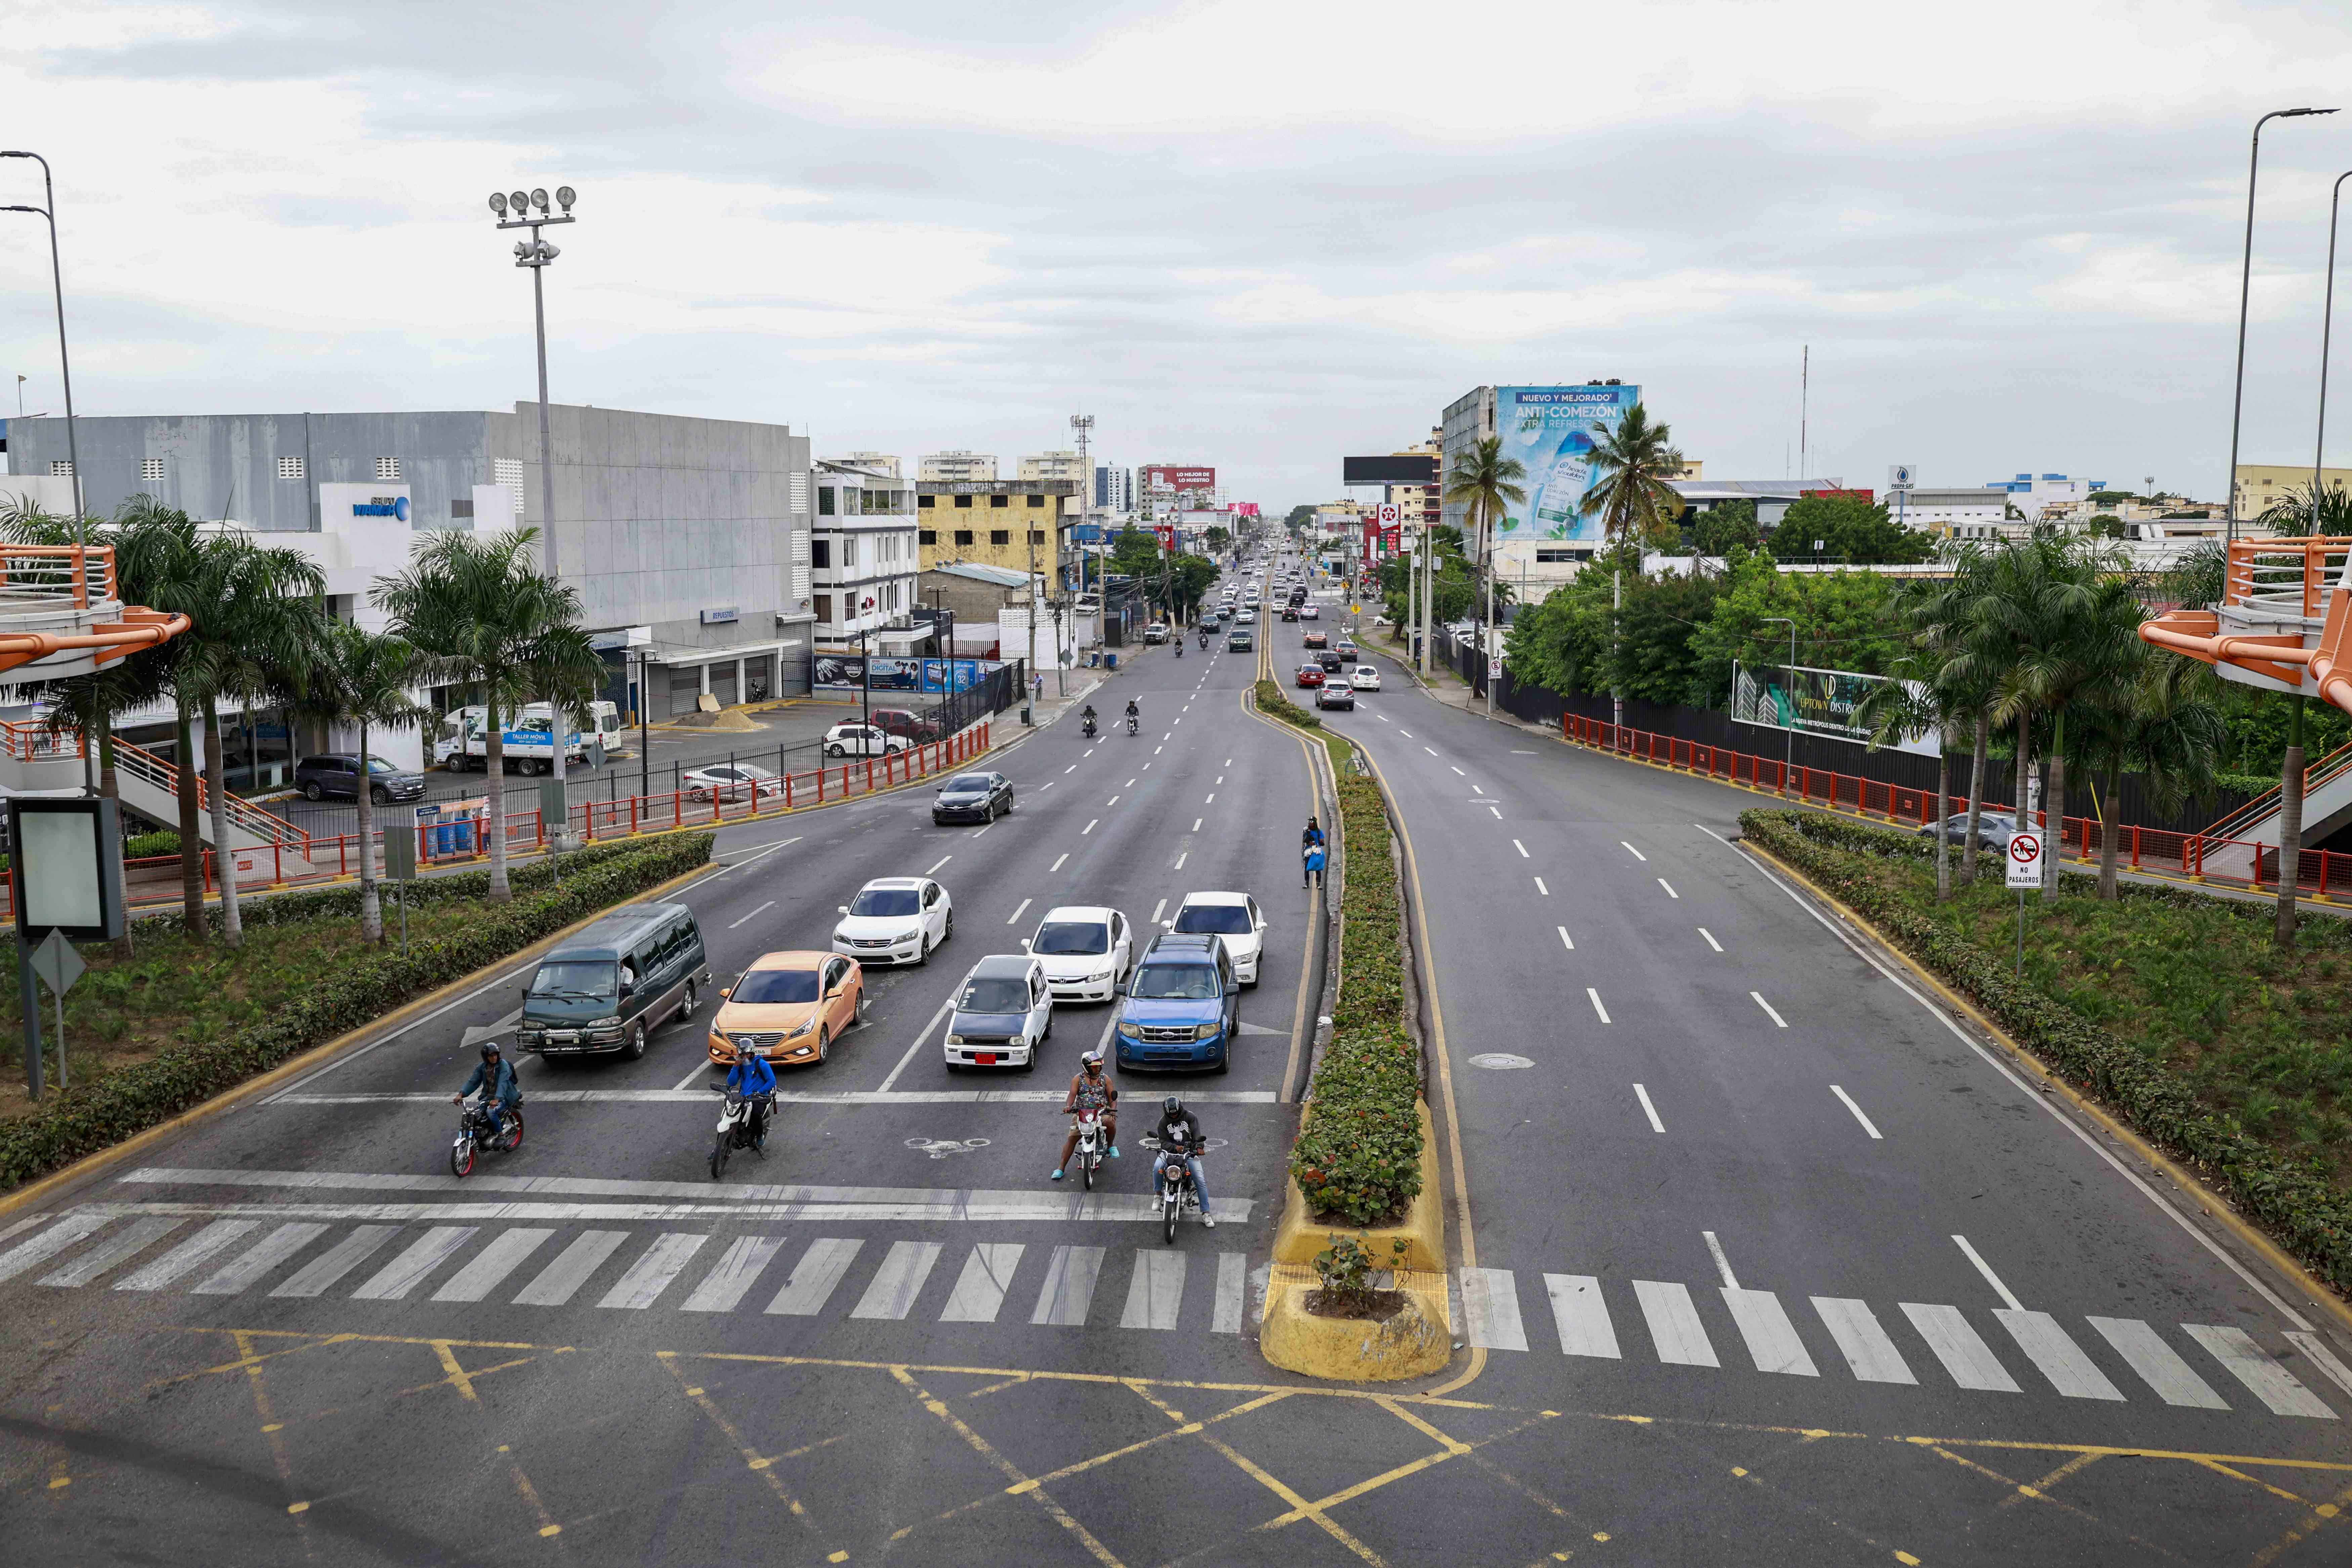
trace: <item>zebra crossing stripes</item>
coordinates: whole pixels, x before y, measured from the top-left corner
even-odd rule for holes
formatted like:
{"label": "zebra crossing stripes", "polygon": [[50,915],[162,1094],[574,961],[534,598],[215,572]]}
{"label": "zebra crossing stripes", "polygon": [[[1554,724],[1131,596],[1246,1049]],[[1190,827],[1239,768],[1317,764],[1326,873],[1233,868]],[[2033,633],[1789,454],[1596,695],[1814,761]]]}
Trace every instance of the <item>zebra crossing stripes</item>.
{"label": "zebra crossing stripes", "polygon": [[1238,1253],[1220,1253],[1213,1301],[1212,1332],[1239,1334],[1243,1329],[1246,1265],[1245,1255]]}
{"label": "zebra crossing stripes", "polygon": [[1900,1308],[1958,1386],[1979,1391],[2015,1393],[2023,1392],[1956,1306],[1904,1302]]}
{"label": "zebra crossing stripes", "polygon": [[755,1284],[761,1273],[784,1244],[784,1237],[750,1236],[738,1237],[682,1304],[680,1310],[701,1312],[730,1312]]}
{"label": "zebra crossing stripes", "polygon": [[1528,1348],[1510,1270],[1467,1267],[1460,1271],[1460,1291],[1467,1343],[1476,1347],[1526,1352]]}
{"label": "zebra crossing stripes", "polygon": [[672,1232],[657,1237],[598,1303],[600,1309],[637,1310],[649,1309],[710,1237],[702,1233]]}
{"label": "zebra crossing stripes", "polygon": [[1187,1261],[1184,1253],[1168,1250],[1139,1250],[1119,1325],[1124,1329],[1171,1330],[1177,1328]]}
{"label": "zebra crossing stripes", "polygon": [[2059,1393],[2069,1397],[2122,1401],[2125,1397],[2046,1312],[1998,1309],[1992,1314]]}
{"label": "zebra crossing stripes", "polygon": [[393,1238],[401,1227],[395,1225],[368,1225],[360,1226],[332,1248],[300,1269],[270,1292],[272,1297],[300,1299],[318,1298]]}
{"label": "zebra crossing stripes", "polygon": [[57,1288],[76,1288],[87,1283],[178,1228],[182,1221],[160,1216],[142,1219],[38,1281],[40,1285]]}
{"label": "zebra crossing stripes", "polygon": [[2213,1409],[2228,1409],[2226,1402],[2145,1321],[2093,1316],[2086,1321],[2165,1402],[2173,1405]]}
{"label": "zebra crossing stripes", "polygon": [[819,1238],[806,1248],[786,1282],[764,1310],[770,1314],[815,1316],[821,1310],[848,1269],[864,1243],[856,1238]]}
{"label": "zebra crossing stripes", "polygon": [[499,1233],[488,1244],[436,1291],[431,1299],[436,1301],[480,1301],[555,1233],[549,1228],[518,1227]]}
{"label": "zebra crossing stripes", "polygon": [[0,1255],[0,1282],[4,1282],[58,1255],[102,1228],[114,1216],[103,1211],[85,1211],[68,1215],[34,1237]]}
{"label": "zebra crossing stripes", "polygon": [[894,1241],[882,1265],[851,1314],[851,1318],[904,1320],[944,1247],[940,1242]]}
{"label": "zebra crossing stripes", "polygon": [[1866,1302],[1858,1299],[1815,1297],[1810,1300],[1857,1380],[1916,1385],[1917,1381],[1898,1350]]}
{"label": "zebra crossing stripes", "polygon": [[1819,1376],[1818,1371],[1777,1297],[1772,1292],[1726,1286],[1720,1291],[1759,1372]]}
{"label": "zebra crossing stripes", "polygon": [[178,1246],[126,1276],[113,1286],[116,1290],[152,1291],[163,1289],[261,1226],[258,1221],[224,1220],[212,1223]]}
{"label": "zebra crossing stripes", "polygon": [[331,1227],[316,1222],[293,1222],[278,1226],[270,1235],[193,1288],[196,1294],[235,1295],[245,1291],[296,1255]]}
{"label": "zebra crossing stripes", "polygon": [[940,1318],[941,1321],[994,1323],[1025,1247],[1020,1244],[982,1244],[972,1246]]}
{"label": "zebra crossing stripes", "polygon": [[1044,1282],[1029,1321],[1034,1325],[1084,1326],[1107,1249],[1097,1247],[1057,1246],[1053,1249]]}
{"label": "zebra crossing stripes", "polygon": [[518,1305],[557,1307],[564,1306],[593,1274],[628,1239],[628,1232],[589,1230],[578,1237],[513,1299]]}
{"label": "zebra crossing stripes", "polygon": [[2184,1324],[2183,1329],[2274,1414],[2334,1419],[2334,1412],[2288,1373],[2266,1356],[2247,1333],[2235,1327]]}
{"label": "zebra crossing stripes", "polygon": [[1619,1343],[1602,1296],[1598,1277],[1547,1273],[1544,1277],[1563,1354],[1622,1360]]}
{"label": "zebra crossing stripes", "polygon": [[365,1300],[399,1300],[469,1241],[478,1227],[445,1226],[433,1227],[380,1269],[377,1274],[353,1292],[352,1299]]}
{"label": "zebra crossing stripes", "polygon": [[1678,1282],[1662,1282],[1638,1279],[1633,1282],[1636,1296],[1659,1360],[1669,1363],[1717,1368],[1720,1363],[1698,1316],[1687,1287]]}

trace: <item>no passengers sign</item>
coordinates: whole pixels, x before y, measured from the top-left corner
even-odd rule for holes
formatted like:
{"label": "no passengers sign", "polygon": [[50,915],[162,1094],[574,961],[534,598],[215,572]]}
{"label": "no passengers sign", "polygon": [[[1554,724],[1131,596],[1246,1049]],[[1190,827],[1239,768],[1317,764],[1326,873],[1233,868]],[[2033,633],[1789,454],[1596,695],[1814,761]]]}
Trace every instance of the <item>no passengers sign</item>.
{"label": "no passengers sign", "polygon": [[2042,839],[2038,834],[2018,832],[2009,839],[2006,858],[2007,870],[2005,886],[2010,889],[2038,889],[2042,882]]}

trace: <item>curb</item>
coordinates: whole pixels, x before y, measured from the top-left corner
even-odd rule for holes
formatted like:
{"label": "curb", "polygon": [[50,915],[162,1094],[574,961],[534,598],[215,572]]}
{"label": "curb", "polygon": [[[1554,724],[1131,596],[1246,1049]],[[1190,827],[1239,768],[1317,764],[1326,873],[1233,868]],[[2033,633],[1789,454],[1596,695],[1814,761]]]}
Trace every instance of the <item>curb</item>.
{"label": "curb", "polygon": [[1819,887],[1801,871],[1742,836],[1737,846],[1793,881],[1896,961],[1945,1004],[2004,1048],[2011,1063],[2059,1096],[2152,1170],[2163,1175],[2265,1264],[2312,1307],[2332,1316],[2339,1329],[2352,1333],[2352,1304],[2315,1277],[2192,1171],[2151,1143],[2014,1040],[2001,1026],[1885,936],[1869,921]]}
{"label": "curb", "polygon": [[[391,1012],[320,1045],[158,1124],[0,1196],[0,1216],[30,1205],[50,1194],[90,1177],[164,1137],[233,1108],[252,1096],[332,1062],[337,1057],[434,1007],[544,952],[609,912],[600,910],[503,958],[400,1005]],[[631,895],[633,900],[658,898],[725,868],[710,862]]]}
{"label": "curb", "polygon": [[[1378,1259],[1389,1258],[1393,1241],[1406,1241],[1405,1268],[1442,1276],[1445,1268],[1444,1206],[1434,1172],[1429,1168],[1436,1143],[1433,1121],[1425,1099],[1415,1103],[1423,1140],[1423,1184],[1400,1225],[1369,1228],[1316,1222],[1297,1180],[1286,1177],[1286,1198],[1272,1247],[1272,1260],[1277,1265],[1310,1266],[1329,1235],[1353,1236]],[[1448,1315],[1442,1308],[1434,1316],[1442,1325]]]}

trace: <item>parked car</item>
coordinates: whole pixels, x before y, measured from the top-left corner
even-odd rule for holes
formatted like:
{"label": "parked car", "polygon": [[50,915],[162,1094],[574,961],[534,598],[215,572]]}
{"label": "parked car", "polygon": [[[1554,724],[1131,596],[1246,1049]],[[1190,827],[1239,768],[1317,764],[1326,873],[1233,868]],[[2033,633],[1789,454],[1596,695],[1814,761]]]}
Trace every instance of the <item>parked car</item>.
{"label": "parked car", "polygon": [[1351,674],[1350,684],[1357,692],[1377,692],[1381,689],[1380,673],[1377,667],[1367,664],[1358,664]]}
{"label": "parked car", "polygon": [[1155,621],[1148,626],[1145,632],[1145,642],[1150,645],[1163,644],[1168,640],[1169,628],[1166,623]]}
{"label": "parked car", "polygon": [[891,734],[919,744],[944,739],[944,731],[940,721],[929,714],[911,710],[890,708],[871,708],[866,715],[866,721]]}
{"label": "parked car", "polygon": [[1311,650],[1319,650],[1328,647],[1328,640],[1327,635],[1318,631],[1312,631],[1304,634],[1302,640],[1303,647]]}
{"label": "parked car", "polygon": [[1324,684],[1324,673],[1320,666],[1314,662],[1300,665],[1295,674],[1294,686],[1299,689],[1318,689]]}
{"label": "parked car", "polygon": [[1045,965],[1047,979],[1057,999],[1075,1001],[1108,1001],[1115,998],[1132,960],[1132,928],[1122,912],[1108,907],[1064,906],[1048,910],[1034,935],[1023,945]]}
{"label": "parked car", "polygon": [[[328,753],[303,758],[295,768],[293,782],[306,798],[315,802],[326,798],[357,798],[362,772],[360,760],[356,753]],[[371,800],[376,805],[422,800],[426,784],[420,773],[399,768],[381,757],[370,756],[366,769]]]}
{"label": "parked car", "polygon": [[541,957],[524,993],[516,1041],[519,1051],[549,1056],[617,1053],[634,1059],[644,1056],[650,1033],[673,1016],[690,1016],[712,980],[702,934],[691,910],[676,903],[646,903],[616,910],[565,939]]}
{"label": "parked car", "polygon": [[1329,676],[1318,691],[1315,705],[1318,709],[1352,710],[1356,705],[1353,687],[1336,673]]}
{"label": "parked car", "polygon": [[931,816],[938,826],[959,821],[992,823],[1000,816],[1011,813],[1014,806],[1013,790],[1010,780],[1001,773],[982,771],[956,774],[940,786],[935,796]]}
{"label": "parked car", "polygon": [[825,732],[822,744],[823,754],[829,757],[859,756],[877,756],[911,750],[916,742],[903,736],[892,734],[877,726],[850,722],[835,725]]}
{"label": "parked car", "polygon": [[679,783],[690,800],[704,801],[716,799],[722,802],[751,801],[781,795],[783,787],[782,778],[772,770],[749,764],[731,763],[709,766],[686,773]]}
{"label": "parked car", "polygon": [[[1979,814],[1978,842],[1979,847],[2005,850],[2010,839],[2017,831],[2015,818],[2010,814],[1988,811]],[[1956,847],[1964,844],[1967,834],[1967,814],[1961,813],[1948,817],[1943,825],[1947,841]],[[1916,830],[1916,837],[1934,837],[1937,832],[1936,826],[1931,825]]]}
{"label": "parked car", "polygon": [[1154,937],[1137,964],[1121,1003],[1114,1030],[1116,1062],[1121,1070],[1153,1068],[1204,1067],[1221,1074],[1229,1070],[1231,1044],[1238,1031],[1238,985],[1232,958],[1220,936],[1169,933]]}
{"label": "parked car", "polygon": [[762,954],[720,994],[722,1003],[710,1024],[707,1057],[715,1066],[730,1067],[747,1051],[775,1064],[818,1065],[826,1059],[830,1046],[857,1024],[864,997],[862,968],[855,959],[819,951],[789,951]]}
{"label": "parked car", "polygon": [[956,996],[943,1043],[945,1064],[951,1072],[966,1067],[1007,1067],[1033,1070],[1038,1052],[1051,1034],[1054,996],[1042,963],[1025,953],[985,956],[968,973]]}
{"label": "parked car", "polygon": [[926,963],[930,953],[952,936],[952,903],[943,886],[927,878],[883,878],[867,881],[850,904],[838,907],[842,917],[833,935],[832,951],[866,963]]}

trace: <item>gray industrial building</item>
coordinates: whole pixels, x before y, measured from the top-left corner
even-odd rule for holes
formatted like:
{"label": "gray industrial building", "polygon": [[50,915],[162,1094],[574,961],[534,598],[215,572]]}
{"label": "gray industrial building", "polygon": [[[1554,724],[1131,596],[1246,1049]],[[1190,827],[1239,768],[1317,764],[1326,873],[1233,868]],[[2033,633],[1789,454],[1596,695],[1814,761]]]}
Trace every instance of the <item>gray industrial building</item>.
{"label": "gray industrial building", "polygon": [[[689,711],[706,690],[728,704],[807,690],[812,651],[810,444],[782,426],[558,405],[551,408],[556,574],[582,595],[584,624],[615,644],[614,699],[635,710],[637,656],[618,651],[625,643],[645,649],[650,717]],[[240,522],[261,533],[341,534],[373,560],[391,554],[392,538],[425,530],[543,527],[537,404],[519,403],[512,411],[80,417],[76,423],[86,505],[101,514],[142,493],[199,518]],[[9,456],[17,475],[70,475],[64,420],[14,421]]]}

